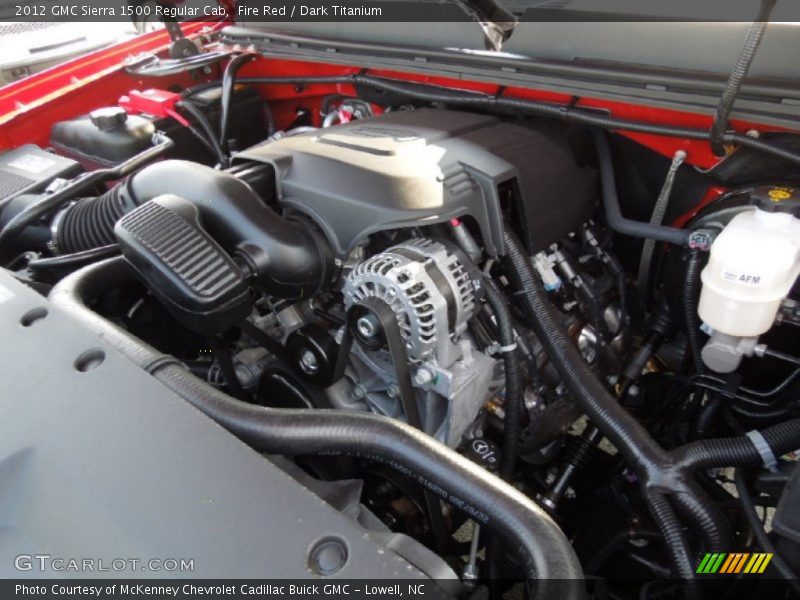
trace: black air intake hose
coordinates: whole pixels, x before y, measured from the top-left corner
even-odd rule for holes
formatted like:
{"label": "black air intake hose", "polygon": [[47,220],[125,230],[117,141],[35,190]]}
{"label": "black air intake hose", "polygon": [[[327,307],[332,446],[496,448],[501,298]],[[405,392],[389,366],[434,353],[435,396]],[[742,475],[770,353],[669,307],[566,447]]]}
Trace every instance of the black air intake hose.
{"label": "black air intake hose", "polygon": [[102,183],[122,178],[154,160],[161,158],[174,147],[174,142],[162,133],[156,132],[152,139],[153,146],[147,148],[138,154],[113,167],[95,170],[73,179],[68,183],[51,194],[45,194],[35,203],[28,206],[8,221],[0,232],[0,248],[15,241],[18,236],[29,227],[44,217],[59,209],[85,190],[91,189]]}
{"label": "black air intake hose", "polygon": [[53,227],[54,232],[53,243],[60,254],[70,254],[90,250],[104,246],[115,244],[114,226],[121,217],[137,207],[138,203],[131,196],[126,181],[115,186],[100,196],[93,198],[83,198],[65,209],[61,214],[56,216]]}
{"label": "black air intake hose", "polygon": [[320,290],[331,278],[333,259],[330,247],[324,237],[302,222],[285,219],[271,210],[245,182],[230,174],[188,161],[168,160],[144,168],[110,191],[94,199],[82,200],[63,211],[55,223],[55,240],[61,252],[75,252],[116,242],[113,226],[121,216],[142,204],[161,195],[174,194],[192,202],[199,209],[205,227],[213,238],[229,253],[242,259],[253,276],[251,284],[279,297],[292,298],[312,294]]}
{"label": "black air intake hose", "polygon": [[63,312],[95,333],[192,405],[259,451],[283,455],[329,455],[342,454],[382,461],[408,474],[461,507],[476,520],[494,531],[523,556],[529,577],[535,580],[535,598],[542,600],[558,597],[568,600],[581,600],[586,597],[580,564],[566,537],[552,519],[536,504],[511,486],[427,435],[401,422],[376,415],[330,410],[288,410],[267,408],[235,400],[192,375],[175,358],[164,355],[94,312],[86,306],[104,292],[133,281],[133,274],[121,258],[113,258],[86,267],[63,279],[52,291],[48,298]]}

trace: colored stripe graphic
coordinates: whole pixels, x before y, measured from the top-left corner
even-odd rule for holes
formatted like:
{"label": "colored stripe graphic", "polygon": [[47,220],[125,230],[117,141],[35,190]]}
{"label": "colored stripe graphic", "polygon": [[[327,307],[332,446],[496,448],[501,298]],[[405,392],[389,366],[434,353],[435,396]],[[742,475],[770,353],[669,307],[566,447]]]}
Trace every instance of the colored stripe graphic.
{"label": "colored stripe graphic", "polygon": [[740,558],[737,563],[733,568],[732,573],[736,574],[740,573],[745,564],[746,561],[749,556],[748,552],[740,554]]}
{"label": "colored stripe graphic", "polygon": [[748,574],[754,571],[752,570],[760,560],[760,554],[753,554],[744,569],[744,573]]}
{"label": "colored stripe graphic", "polygon": [[741,573],[750,574],[763,574],[774,555],[770,553],[706,553],[696,570],[697,574],[737,574]]}
{"label": "colored stripe graphic", "polygon": [[730,566],[737,558],[737,554],[733,553],[732,554],[728,554],[727,558],[723,564],[719,572],[722,573],[728,573]]}
{"label": "colored stripe graphic", "polygon": [[695,572],[705,574],[712,574],[716,573],[726,556],[726,553],[707,553]]}
{"label": "colored stripe graphic", "polygon": [[726,556],[726,553],[720,553],[718,557],[715,562],[711,565],[710,570],[709,572],[713,574],[713,573],[717,573],[722,563]]}
{"label": "colored stripe graphic", "polygon": [[759,574],[764,573],[768,564],[769,564],[773,557],[773,553],[766,553],[765,557],[760,566],[760,568],[758,572]]}
{"label": "colored stripe graphic", "polygon": [[696,573],[705,573],[705,569],[710,559],[711,555],[707,553],[706,553],[701,562],[698,566],[696,570]]}
{"label": "colored stripe graphic", "polygon": [[722,573],[731,573],[733,568],[739,561],[742,555],[738,553],[730,553],[727,558],[723,564],[719,572]]}

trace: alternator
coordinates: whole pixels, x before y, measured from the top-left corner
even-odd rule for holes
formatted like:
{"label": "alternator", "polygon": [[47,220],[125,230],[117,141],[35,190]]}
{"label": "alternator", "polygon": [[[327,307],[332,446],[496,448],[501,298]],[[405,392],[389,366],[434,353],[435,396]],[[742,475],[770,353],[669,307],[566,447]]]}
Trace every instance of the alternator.
{"label": "alternator", "polygon": [[446,366],[457,357],[452,353],[453,339],[464,331],[476,308],[476,290],[479,285],[474,266],[468,265],[468,260],[461,252],[438,241],[423,239],[414,239],[397,245],[358,264],[348,276],[343,291],[347,309],[369,297],[376,297],[387,303],[394,311],[410,358],[421,362],[435,358],[440,365]]}

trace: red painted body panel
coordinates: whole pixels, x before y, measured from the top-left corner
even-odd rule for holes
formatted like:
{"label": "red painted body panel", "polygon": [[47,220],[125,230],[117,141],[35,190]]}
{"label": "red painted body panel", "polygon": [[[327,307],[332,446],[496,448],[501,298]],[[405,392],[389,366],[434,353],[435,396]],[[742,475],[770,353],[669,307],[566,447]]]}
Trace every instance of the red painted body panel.
{"label": "red painted body panel", "polygon": [[[133,89],[142,89],[153,86],[153,79],[148,86],[125,73],[122,62],[129,57],[144,53],[162,53],[168,48],[170,40],[166,30],[159,30],[77,58],[0,88],[0,147],[11,148],[26,143],[35,143],[43,146],[47,145],[50,127],[54,122],[82,114],[99,106],[111,104],[120,96]],[[206,21],[183,24],[182,28],[187,37],[193,38],[206,32],[211,33],[225,24]],[[178,82],[173,80],[167,80],[169,84]],[[185,77],[187,85],[191,81]]]}
{"label": "red painted body panel", "polygon": [[[125,58],[143,52],[164,52],[170,41],[165,31],[158,31],[74,60],[0,89],[0,147],[11,147],[33,142],[46,147],[50,127],[54,122],[85,113],[97,107],[116,103],[118,97],[135,89],[183,87],[220,77],[219,71],[202,81],[186,76],[142,80],[128,75],[120,65]],[[351,85],[314,84],[309,86],[279,85],[260,86],[263,97],[269,100],[278,126],[285,127],[295,120],[299,108],[309,109],[315,125],[319,125],[320,117],[317,110],[320,100],[331,93],[355,94]],[[578,106],[602,109],[619,118],[678,126],[706,128],[711,126],[712,117],[644,105],[585,98],[580,98]],[[261,57],[243,66],[238,76],[290,76],[358,73],[362,67],[323,64]],[[707,143],[667,137],[619,132],[670,158],[679,147],[688,153],[688,162],[705,170],[717,162]],[[501,92],[500,86],[487,83],[385,70],[370,70],[374,75],[493,94]],[[506,96],[566,103],[573,99],[569,95],[517,87],[507,87],[501,91]],[[185,35],[193,37],[221,28],[225,23],[205,21],[183,24]],[[777,129],[748,122],[732,122],[738,132],[753,129],[764,131]],[[723,190],[716,188],[702,200],[707,202]]]}

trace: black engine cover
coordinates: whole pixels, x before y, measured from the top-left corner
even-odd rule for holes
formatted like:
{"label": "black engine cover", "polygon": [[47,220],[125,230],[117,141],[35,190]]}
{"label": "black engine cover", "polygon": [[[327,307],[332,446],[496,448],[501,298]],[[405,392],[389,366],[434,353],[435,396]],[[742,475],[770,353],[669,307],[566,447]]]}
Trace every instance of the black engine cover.
{"label": "black engine cover", "polygon": [[286,138],[254,147],[238,155],[236,160],[266,162],[275,166],[279,200],[286,207],[311,216],[324,231],[339,256],[346,256],[355,244],[369,234],[382,230],[434,224],[465,215],[473,217],[479,226],[487,252],[493,255],[503,254],[501,204],[508,203],[521,219],[520,224],[530,251],[542,249],[565,235],[590,218],[595,202],[595,173],[578,167],[562,132],[511,124],[491,116],[447,110],[425,109],[397,112]]}

